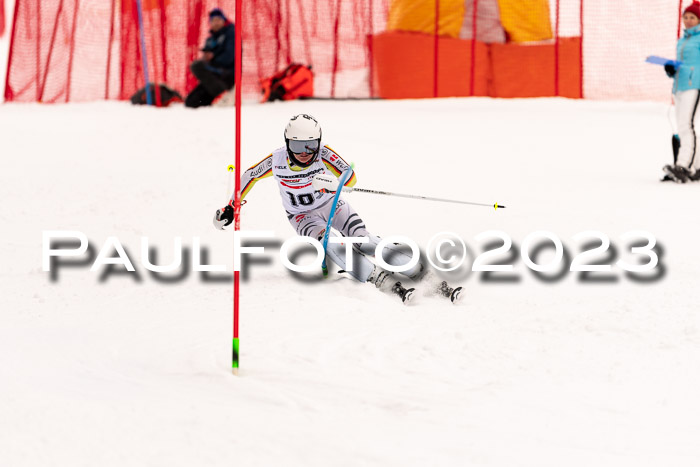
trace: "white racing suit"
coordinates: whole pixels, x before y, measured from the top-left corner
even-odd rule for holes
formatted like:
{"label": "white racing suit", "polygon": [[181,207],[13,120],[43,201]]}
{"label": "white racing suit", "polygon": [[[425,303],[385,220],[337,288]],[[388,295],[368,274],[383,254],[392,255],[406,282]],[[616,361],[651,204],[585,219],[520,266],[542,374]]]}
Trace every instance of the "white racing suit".
{"label": "white racing suit", "polygon": [[[374,270],[374,264],[365,257],[374,256],[376,248],[381,239],[371,234],[358,214],[346,201],[341,198],[338,203],[332,223],[332,227],[341,233],[342,237],[366,237],[370,240],[366,243],[358,243],[353,245],[353,268],[350,272],[346,263],[346,244],[328,243],[327,248],[327,256],[342,269],[361,282],[366,282]],[[325,233],[329,215],[333,204],[332,201],[319,208],[309,212],[295,215],[289,214],[289,221],[299,235],[311,237],[321,241]],[[382,256],[385,262],[393,266],[403,266],[411,260],[411,255],[406,253],[403,248],[393,244],[388,244],[383,250]],[[410,278],[418,278],[424,267],[420,263],[403,273]]]}
{"label": "white racing suit", "polygon": [[[278,149],[243,174],[241,196],[242,200],[258,180],[272,176],[277,182],[281,198],[290,223],[299,235],[306,236],[322,241],[335,194],[315,192],[311,181],[316,174],[329,172],[337,177],[346,170],[352,170],[349,165],[328,146],[323,146],[315,162],[304,168],[296,166],[290,161],[285,147]],[[341,196],[334,216],[332,227],[346,237],[367,237],[370,242],[354,245],[352,271],[347,271],[346,256],[346,248],[344,244],[329,243],[327,249],[328,257],[342,269],[361,282],[366,282],[371,276],[376,266],[365,256],[373,256],[380,239],[369,232],[361,218]],[[382,256],[385,262],[393,266],[404,266],[412,259],[400,246],[390,244],[384,248]],[[402,274],[414,279],[420,277],[424,268],[420,263]],[[357,182],[353,171],[344,186],[352,186]]]}

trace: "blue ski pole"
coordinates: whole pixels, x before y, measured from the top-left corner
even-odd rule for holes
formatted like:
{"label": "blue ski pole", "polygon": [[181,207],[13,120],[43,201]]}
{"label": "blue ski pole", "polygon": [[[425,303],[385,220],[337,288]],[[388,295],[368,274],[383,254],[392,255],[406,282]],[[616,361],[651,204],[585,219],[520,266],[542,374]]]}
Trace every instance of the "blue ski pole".
{"label": "blue ski pole", "polygon": [[[334,197],[325,232],[323,242],[323,247],[325,253],[326,251],[331,229],[332,223],[343,187],[352,173],[354,168],[354,164],[351,164],[350,168],[346,169],[340,176],[338,189]],[[322,264],[323,277],[328,277],[328,272],[325,254]]]}

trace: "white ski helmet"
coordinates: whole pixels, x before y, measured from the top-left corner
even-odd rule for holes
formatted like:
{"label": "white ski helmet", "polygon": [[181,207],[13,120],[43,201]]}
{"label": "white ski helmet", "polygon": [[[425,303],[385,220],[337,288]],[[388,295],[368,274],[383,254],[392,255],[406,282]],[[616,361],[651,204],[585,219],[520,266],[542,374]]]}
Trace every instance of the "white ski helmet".
{"label": "white ski helmet", "polygon": [[[321,126],[315,118],[307,114],[300,114],[292,117],[286,127],[284,133],[288,154],[294,164],[301,167],[308,167],[317,160],[321,145],[321,139],[322,135]],[[313,154],[313,156],[307,163],[301,163],[295,156],[302,153]]]}

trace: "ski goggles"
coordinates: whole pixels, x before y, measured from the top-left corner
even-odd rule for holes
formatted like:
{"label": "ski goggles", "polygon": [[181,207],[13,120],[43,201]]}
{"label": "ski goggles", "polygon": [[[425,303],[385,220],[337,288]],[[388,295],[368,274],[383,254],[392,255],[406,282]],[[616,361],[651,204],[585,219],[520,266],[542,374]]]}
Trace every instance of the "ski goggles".
{"label": "ski goggles", "polygon": [[288,147],[290,151],[296,154],[306,153],[310,154],[318,152],[320,145],[320,140],[288,140]]}

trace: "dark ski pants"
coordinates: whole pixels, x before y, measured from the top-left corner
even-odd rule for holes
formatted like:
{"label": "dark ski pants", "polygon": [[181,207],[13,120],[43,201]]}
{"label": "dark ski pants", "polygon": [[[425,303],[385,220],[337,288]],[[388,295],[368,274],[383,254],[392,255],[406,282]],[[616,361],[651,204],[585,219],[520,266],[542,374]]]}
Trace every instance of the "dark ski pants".
{"label": "dark ski pants", "polygon": [[197,79],[199,83],[185,99],[185,106],[194,108],[211,105],[215,98],[227,90],[231,89],[234,84],[234,74],[226,71],[213,68],[206,62],[202,60],[197,60],[192,63],[190,67],[193,74]]}

